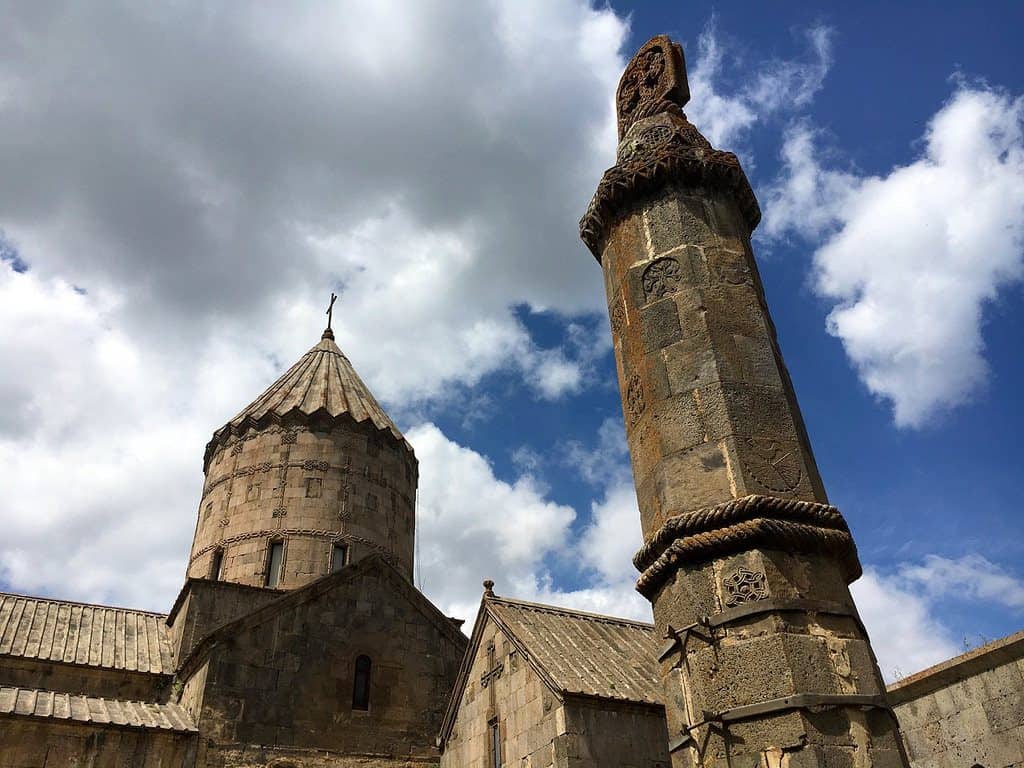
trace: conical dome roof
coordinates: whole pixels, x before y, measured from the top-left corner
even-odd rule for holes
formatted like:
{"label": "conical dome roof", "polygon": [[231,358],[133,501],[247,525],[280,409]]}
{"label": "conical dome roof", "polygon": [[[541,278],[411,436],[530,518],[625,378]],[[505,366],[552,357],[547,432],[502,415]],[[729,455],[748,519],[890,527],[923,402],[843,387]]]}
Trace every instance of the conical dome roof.
{"label": "conical dome roof", "polygon": [[381,407],[335,342],[333,332],[327,329],[319,343],[302,356],[295,364],[257,398],[214,434],[206,450],[207,462],[216,447],[230,435],[239,435],[251,428],[259,429],[284,420],[302,422],[312,418],[336,418],[347,416],[357,423],[369,421],[377,430],[386,431],[411,450],[398,428]]}

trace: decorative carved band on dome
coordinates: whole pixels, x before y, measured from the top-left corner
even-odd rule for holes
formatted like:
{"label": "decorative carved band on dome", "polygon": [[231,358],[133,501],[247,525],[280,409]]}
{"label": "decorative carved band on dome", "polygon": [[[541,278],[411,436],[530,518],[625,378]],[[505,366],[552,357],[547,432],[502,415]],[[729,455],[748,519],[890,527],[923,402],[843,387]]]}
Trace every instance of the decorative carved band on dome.
{"label": "decorative carved band on dome", "polygon": [[849,582],[861,576],[861,568],[855,545],[839,509],[826,504],[758,495],[751,495],[711,507],[669,518],[633,557],[634,565],[642,572],[635,587],[648,599],[681,567],[697,565],[708,560],[759,547],[794,552],[831,554],[837,556]]}
{"label": "decorative carved band on dome", "polygon": [[308,414],[296,409],[282,416],[272,412],[258,419],[246,418],[237,424],[229,423],[215,432],[205,448],[204,459],[204,473],[208,470],[216,451],[221,447],[232,443],[232,438],[237,438],[238,442],[234,444],[240,453],[242,442],[266,435],[281,434],[283,444],[294,443],[296,432],[329,431],[339,425],[344,425],[394,446],[402,448],[414,460],[414,453],[410,444],[403,438],[399,439],[390,429],[378,429],[369,417],[358,422],[349,412],[334,416],[323,411]]}
{"label": "decorative carved band on dome", "polygon": [[[668,116],[673,125],[658,125],[641,132],[636,141],[622,150],[620,162],[605,171],[585,214],[580,221],[580,236],[600,263],[601,249],[609,228],[621,214],[643,196],[655,194],[668,184],[676,183],[691,186],[725,190],[731,192],[747,225],[752,229],[760,222],[761,213],[755,195],[735,154],[714,149],[681,114],[677,117]],[[672,137],[665,139],[662,131],[652,132],[653,128],[671,127]],[[652,140],[644,139],[648,134],[652,134]]]}

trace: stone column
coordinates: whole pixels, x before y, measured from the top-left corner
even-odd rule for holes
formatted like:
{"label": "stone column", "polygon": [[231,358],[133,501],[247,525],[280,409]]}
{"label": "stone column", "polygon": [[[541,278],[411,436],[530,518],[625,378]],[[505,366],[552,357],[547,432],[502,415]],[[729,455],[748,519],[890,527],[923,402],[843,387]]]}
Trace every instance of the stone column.
{"label": "stone column", "polygon": [[625,70],[617,95],[620,141],[616,165],[605,173],[581,225],[581,235],[603,267],[627,432],[645,542],[633,561],[641,572],[636,588],[653,602],[657,629],[666,639],[660,658],[674,766],[903,766],[907,763],[876,661],[847,587],[862,571],[844,518],[827,500],[771,320],[749,240],[761,211],[735,155],[714,149],[681,112],[689,97],[682,48],[660,35],[643,46]]}

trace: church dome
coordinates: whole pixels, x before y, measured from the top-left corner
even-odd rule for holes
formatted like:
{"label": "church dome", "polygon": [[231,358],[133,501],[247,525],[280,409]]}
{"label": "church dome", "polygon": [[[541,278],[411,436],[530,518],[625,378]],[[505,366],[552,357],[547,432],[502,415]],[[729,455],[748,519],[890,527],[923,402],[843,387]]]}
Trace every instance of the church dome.
{"label": "church dome", "polygon": [[249,585],[293,589],[370,554],[380,554],[411,580],[413,569],[417,464],[412,448],[341,352],[329,327],[321,339],[254,401],[213,434],[204,454],[205,480],[188,572],[189,577],[220,579]]}
{"label": "church dome", "polygon": [[357,423],[367,422],[380,431],[386,431],[411,452],[412,448],[369,390],[335,342],[333,331],[327,329],[320,342],[309,350],[290,368],[258,397],[216,432],[207,446],[204,462],[207,466],[213,452],[227,441],[252,429],[260,429],[287,421],[304,422],[347,417]]}

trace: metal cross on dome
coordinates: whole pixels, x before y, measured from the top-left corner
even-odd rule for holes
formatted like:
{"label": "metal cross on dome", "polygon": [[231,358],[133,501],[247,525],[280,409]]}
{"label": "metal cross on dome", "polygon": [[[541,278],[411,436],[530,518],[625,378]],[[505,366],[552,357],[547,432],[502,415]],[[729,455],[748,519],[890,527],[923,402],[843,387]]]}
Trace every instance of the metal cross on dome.
{"label": "metal cross on dome", "polygon": [[333,311],[333,307],[337,298],[336,294],[332,292],[330,301],[329,306],[326,312],[328,318],[327,329],[331,330],[332,315]]}

